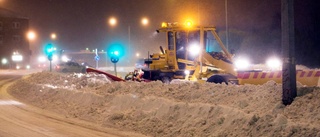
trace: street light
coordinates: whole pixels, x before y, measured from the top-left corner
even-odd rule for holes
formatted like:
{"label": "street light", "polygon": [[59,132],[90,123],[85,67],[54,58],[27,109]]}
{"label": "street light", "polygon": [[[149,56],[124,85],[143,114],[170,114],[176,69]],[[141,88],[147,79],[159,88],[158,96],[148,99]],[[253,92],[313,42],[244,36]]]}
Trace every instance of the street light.
{"label": "street light", "polygon": [[34,40],[36,37],[36,35],[34,31],[29,31],[27,34],[28,41],[29,40]]}
{"label": "street light", "polygon": [[109,20],[109,24],[112,26],[115,26],[117,23],[117,19],[113,17],[112,16]]}
{"label": "street light", "polygon": [[[127,50],[129,51],[127,56],[130,58],[132,55],[130,51],[132,50],[131,47],[131,28],[129,24],[128,26],[128,48]],[[110,17],[108,21],[108,22],[110,26],[114,26],[117,25],[117,19],[114,17]],[[141,19],[141,23],[143,26],[147,26],[149,23],[149,22],[148,18],[144,17]]]}
{"label": "street light", "polygon": [[144,19],[143,17],[141,21],[142,25],[146,26],[147,24],[148,26],[149,20],[148,19],[144,17]]}
{"label": "street light", "polygon": [[8,60],[5,58],[3,58],[1,62],[2,62],[3,66],[4,65],[8,63]]}
{"label": "street light", "polygon": [[55,33],[52,33],[51,35],[51,39],[55,40],[57,37]]}

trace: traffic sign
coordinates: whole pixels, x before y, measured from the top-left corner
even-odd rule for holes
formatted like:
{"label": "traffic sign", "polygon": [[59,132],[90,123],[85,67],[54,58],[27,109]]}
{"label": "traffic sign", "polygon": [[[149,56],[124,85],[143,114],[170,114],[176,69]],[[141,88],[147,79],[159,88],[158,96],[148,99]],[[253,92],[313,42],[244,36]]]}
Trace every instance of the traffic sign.
{"label": "traffic sign", "polygon": [[99,59],[101,58],[97,55],[93,58],[97,61],[101,60]]}

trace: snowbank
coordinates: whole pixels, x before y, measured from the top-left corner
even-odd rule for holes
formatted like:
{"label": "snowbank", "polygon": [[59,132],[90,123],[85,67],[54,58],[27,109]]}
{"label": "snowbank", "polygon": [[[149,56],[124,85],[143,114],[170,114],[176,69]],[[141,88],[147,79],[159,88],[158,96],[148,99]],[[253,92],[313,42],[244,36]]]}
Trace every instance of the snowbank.
{"label": "snowbank", "polygon": [[111,82],[106,76],[89,74],[83,75],[42,72],[33,74],[26,78],[18,81],[9,88],[10,93],[16,97],[26,102],[41,108],[57,112],[66,116],[77,118],[99,124],[102,126],[114,127],[138,132],[152,136],[181,136],[185,137],[192,136],[316,136],[320,136],[320,88],[299,88],[298,96],[290,106],[283,106],[281,102],[282,89],[280,85],[271,81],[263,85],[232,85],[205,83],[203,84],[188,82],[177,82],[167,85],[160,82],[139,83],[137,82]]}

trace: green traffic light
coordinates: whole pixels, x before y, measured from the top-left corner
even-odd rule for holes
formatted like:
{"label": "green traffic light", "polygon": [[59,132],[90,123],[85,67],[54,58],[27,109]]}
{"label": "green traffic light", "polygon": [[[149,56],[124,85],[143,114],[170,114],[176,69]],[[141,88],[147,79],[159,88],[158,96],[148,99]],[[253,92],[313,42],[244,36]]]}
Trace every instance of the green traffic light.
{"label": "green traffic light", "polygon": [[56,50],[56,48],[51,44],[47,44],[45,47],[45,53],[48,55],[52,55]]}
{"label": "green traffic light", "polygon": [[119,55],[119,51],[114,51],[114,55],[118,56]]}

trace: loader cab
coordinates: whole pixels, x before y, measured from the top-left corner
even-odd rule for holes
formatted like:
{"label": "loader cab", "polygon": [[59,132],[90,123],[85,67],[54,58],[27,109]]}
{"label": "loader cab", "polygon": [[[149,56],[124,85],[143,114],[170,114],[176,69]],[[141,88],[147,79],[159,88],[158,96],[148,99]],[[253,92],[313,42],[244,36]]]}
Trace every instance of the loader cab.
{"label": "loader cab", "polygon": [[[175,53],[175,57],[176,59],[180,59],[192,61],[196,60],[201,50],[205,50],[207,52],[216,52],[221,51],[221,49],[215,39],[213,35],[210,31],[213,31],[211,30],[203,30],[203,38],[201,38],[200,33],[200,28],[198,27],[199,28],[194,28],[191,30],[183,28],[176,29],[170,30],[172,31],[167,31],[167,39],[168,47],[167,47],[169,51],[173,51]],[[181,70],[185,69],[187,64],[185,63],[177,62],[178,69]],[[202,47],[200,41],[203,40],[203,45]]]}

